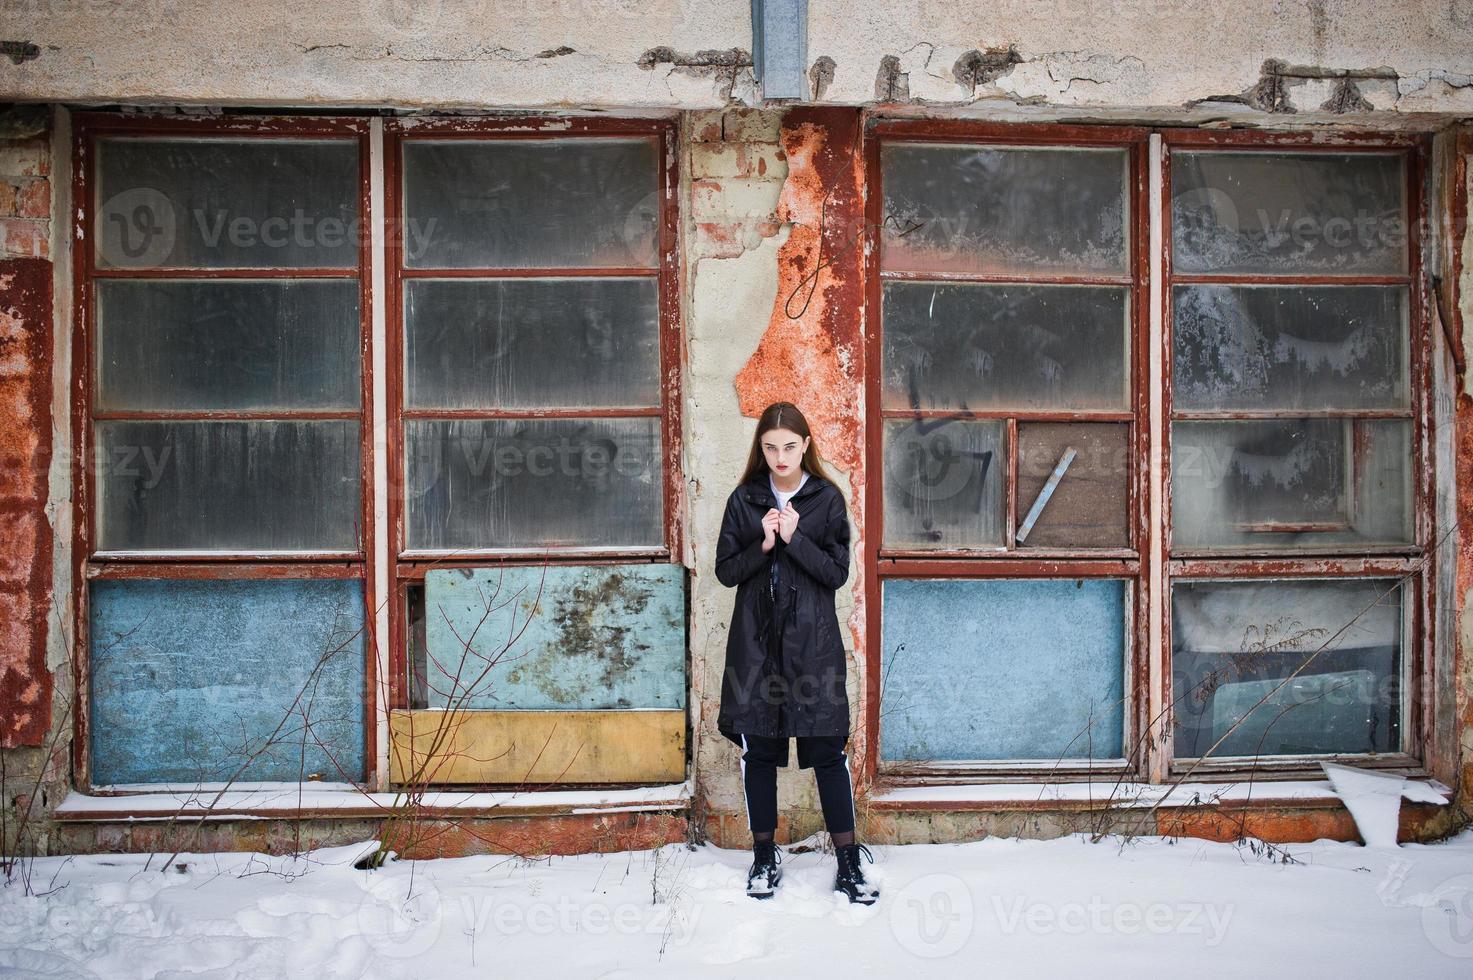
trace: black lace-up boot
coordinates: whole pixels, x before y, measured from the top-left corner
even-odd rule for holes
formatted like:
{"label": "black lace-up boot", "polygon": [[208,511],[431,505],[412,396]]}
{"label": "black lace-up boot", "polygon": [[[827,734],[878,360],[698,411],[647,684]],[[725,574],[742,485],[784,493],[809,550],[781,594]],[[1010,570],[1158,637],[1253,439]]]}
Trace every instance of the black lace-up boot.
{"label": "black lace-up boot", "polygon": [[748,876],[747,893],[751,898],[764,899],[772,897],[782,875],[780,867],[781,859],[779,851],[774,841],[755,841],[753,845],[753,862]]}
{"label": "black lace-up boot", "polygon": [[843,892],[848,898],[850,902],[867,905],[875,903],[879,896],[878,887],[866,881],[861,868],[860,859],[861,853],[873,863],[873,856],[862,843],[836,846],[837,863],[838,867],[834,889]]}

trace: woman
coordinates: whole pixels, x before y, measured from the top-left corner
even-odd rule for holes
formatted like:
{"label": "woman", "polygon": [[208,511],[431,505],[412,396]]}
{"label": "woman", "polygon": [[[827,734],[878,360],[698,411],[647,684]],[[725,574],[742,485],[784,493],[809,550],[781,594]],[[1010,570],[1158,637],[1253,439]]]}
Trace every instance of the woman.
{"label": "woman", "polygon": [[854,842],[855,819],[851,779],[845,752],[849,731],[845,657],[835,607],[835,591],[848,579],[850,530],[844,496],[823,470],[805,418],[791,402],[770,405],[759,418],[742,481],[727,499],[716,555],[715,574],[723,586],[738,588],[728,641],[717,728],[743,749],[741,764],[754,856],[748,879],[748,895],[770,898],[781,877],[774,838],[777,825],[776,767],[788,765],[789,738],[796,737],[799,768],[813,768],[826,825],[835,845],[838,868],[834,887],[854,902],[872,905],[879,893],[861,873],[860,853],[872,858],[867,848]]}

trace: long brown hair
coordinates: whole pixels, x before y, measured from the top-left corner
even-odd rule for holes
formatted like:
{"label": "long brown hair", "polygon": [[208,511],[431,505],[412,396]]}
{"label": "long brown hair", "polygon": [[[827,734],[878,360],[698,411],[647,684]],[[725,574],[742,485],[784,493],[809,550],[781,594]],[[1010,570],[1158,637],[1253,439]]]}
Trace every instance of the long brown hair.
{"label": "long brown hair", "polygon": [[740,482],[745,483],[757,476],[770,472],[761,447],[761,440],[766,433],[779,428],[786,429],[809,439],[808,446],[802,458],[802,466],[809,473],[820,477],[831,483],[835,482],[820,462],[816,441],[812,438],[809,424],[800,410],[790,402],[783,401],[770,404],[759,417],[749,453],[749,458]]}

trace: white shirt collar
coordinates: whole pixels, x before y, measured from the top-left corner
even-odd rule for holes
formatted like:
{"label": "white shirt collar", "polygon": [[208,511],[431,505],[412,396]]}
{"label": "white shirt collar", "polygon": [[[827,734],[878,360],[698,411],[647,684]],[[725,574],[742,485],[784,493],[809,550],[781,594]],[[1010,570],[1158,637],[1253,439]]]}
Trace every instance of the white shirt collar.
{"label": "white shirt collar", "polygon": [[[769,484],[775,498],[779,497],[780,492],[776,486],[772,472],[769,470]],[[806,482],[808,478],[808,474],[805,469],[802,473],[798,487],[789,493],[790,496],[800,490]]]}

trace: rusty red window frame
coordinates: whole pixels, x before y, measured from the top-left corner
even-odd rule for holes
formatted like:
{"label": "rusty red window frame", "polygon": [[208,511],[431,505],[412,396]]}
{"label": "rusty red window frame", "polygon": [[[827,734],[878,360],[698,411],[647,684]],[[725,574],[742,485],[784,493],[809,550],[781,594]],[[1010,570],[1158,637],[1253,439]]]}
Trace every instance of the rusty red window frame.
{"label": "rusty red window frame", "polygon": [[[71,251],[73,284],[72,371],[72,577],[73,765],[77,786],[91,788],[88,747],[89,723],[90,608],[87,582],[97,579],[239,579],[330,578],[359,580],[363,583],[366,691],[375,691],[378,681],[372,614],[377,586],[370,556],[374,553],[372,399],[372,237],[359,233],[357,265],[343,269],[250,268],[246,269],[112,269],[100,274],[95,262],[94,201],[96,147],[99,137],[124,136],[167,138],[350,140],[357,145],[359,229],[372,228],[370,122],[366,117],[247,115],[192,117],[164,114],[84,111],[73,113]],[[249,278],[357,278],[359,286],[360,352],[360,395],[357,413],[331,413],[335,416],[358,418],[360,451],[357,552],[246,553],[95,553],[95,488],[92,481],[95,312],[94,281],[100,278],[186,278],[208,279]],[[376,781],[376,713],[371,692],[364,704],[365,785]],[[167,418],[245,417],[254,413],[167,413]]]}
{"label": "rusty red window frame", "polygon": [[[1431,138],[1415,133],[1345,133],[1172,129],[1163,131],[1161,196],[1163,413],[1161,419],[1163,527],[1159,539],[1163,572],[1160,602],[1163,705],[1173,704],[1171,616],[1172,587],[1177,580],[1242,580],[1288,578],[1347,579],[1381,577],[1403,578],[1411,619],[1402,632],[1412,641],[1403,652],[1403,675],[1409,682],[1401,693],[1409,721],[1402,735],[1405,751],[1375,755],[1258,757],[1177,761],[1174,752],[1173,727],[1169,709],[1163,723],[1168,737],[1159,748],[1170,775],[1191,771],[1219,779],[1268,774],[1286,777],[1319,776],[1318,760],[1351,761],[1360,766],[1392,768],[1414,776],[1426,775],[1432,721],[1424,707],[1432,678],[1435,578],[1433,527],[1435,476],[1431,431],[1433,380],[1424,241],[1429,221],[1430,191],[1426,185]],[[1172,289],[1177,282],[1271,283],[1286,285],[1404,285],[1408,293],[1409,411],[1390,414],[1412,420],[1412,474],[1413,540],[1409,547],[1336,547],[1303,552],[1257,551],[1173,553],[1171,546],[1171,433],[1173,420],[1179,417],[1172,407]],[[1401,276],[1229,275],[1175,275],[1171,253],[1171,154],[1173,149],[1245,152],[1397,152],[1403,156],[1408,229],[1407,269]],[[1287,417],[1304,413],[1277,413]]]}
{"label": "rusty red window frame", "polygon": [[[409,589],[421,583],[432,568],[560,564],[597,565],[632,561],[671,562],[682,553],[681,378],[678,227],[678,121],[673,118],[638,118],[579,116],[509,115],[471,118],[439,117],[386,120],[384,129],[385,293],[387,447],[390,588],[389,593],[389,709],[408,708]],[[566,415],[612,417],[636,414],[661,419],[663,543],[660,547],[612,549],[563,548],[541,552],[485,550],[449,555],[417,553],[407,550],[404,459],[403,281],[415,277],[542,277],[551,276],[641,275],[656,278],[659,307],[660,405],[656,410],[565,411],[533,410],[456,412],[435,410],[426,414],[441,416],[540,418]],[[521,267],[505,268],[407,268],[402,253],[403,179],[402,146],[415,139],[458,140],[537,139],[553,141],[571,137],[644,137],[656,144],[660,187],[657,262],[654,269]]]}
{"label": "rusty red window frame", "polygon": [[[1128,162],[1128,273],[1115,277],[1063,277],[1075,282],[1105,281],[1128,286],[1130,335],[1126,369],[1131,384],[1128,412],[975,412],[977,416],[1008,418],[1009,441],[1006,498],[1009,550],[908,551],[883,547],[884,474],[882,419],[911,412],[882,411],[879,370],[882,354],[882,326],[866,331],[866,443],[870,488],[866,493],[864,561],[865,581],[874,583],[866,597],[867,650],[864,772],[889,784],[970,781],[985,773],[988,778],[1042,780],[1077,774],[1133,775],[1146,771],[1140,744],[1145,741],[1148,670],[1146,635],[1149,567],[1142,559],[1148,520],[1149,398],[1150,251],[1149,132],[1145,127],[991,123],[974,121],[871,118],[864,129],[867,178],[866,226],[873,238],[865,254],[866,322],[881,325],[882,280],[906,277],[881,273],[883,182],[879,155],[883,144],[906,141],[1041,147],[1111,147],[1125,150]],[[1127,584],[1124,664],[1123,763],[1080,766],[1063,762],[1043,768],[1030,764],[879,763],[881,589],[886,578],[1122,578]],[[1011,538],[1019,517],[1015,498],[1016,419],[1051,421],[1115,421],[1128,423],[1127,548],[1013,549]],[[952,277],[948,281],[1061,282],[1059,276]],[[938,411],[935,415],[960,416],[970,413]]]}

